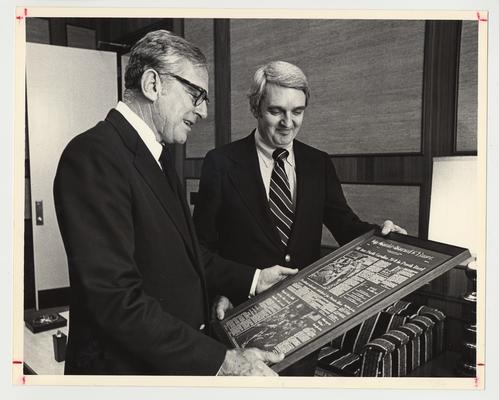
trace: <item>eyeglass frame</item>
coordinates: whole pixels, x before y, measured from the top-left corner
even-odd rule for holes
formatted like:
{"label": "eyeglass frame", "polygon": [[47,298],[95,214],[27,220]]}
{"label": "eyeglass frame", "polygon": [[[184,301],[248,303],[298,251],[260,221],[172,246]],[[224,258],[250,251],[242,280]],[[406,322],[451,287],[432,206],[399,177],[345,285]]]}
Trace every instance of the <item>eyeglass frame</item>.
{"label": "eyeglass frame", "polygon": [[159,73],[158,71],[158,75],[167,75],[172,77],[176,79],[185,86],[187,86],[199,92],[198,96],[194,96],[191,92],[190,94],[193,100],[193,105],[196,107],[200,106],[205,100],[207,105],[209,104],[210,100],[209,100],[207,91],[201,87],[182,77],[173,73],[165,72]]}

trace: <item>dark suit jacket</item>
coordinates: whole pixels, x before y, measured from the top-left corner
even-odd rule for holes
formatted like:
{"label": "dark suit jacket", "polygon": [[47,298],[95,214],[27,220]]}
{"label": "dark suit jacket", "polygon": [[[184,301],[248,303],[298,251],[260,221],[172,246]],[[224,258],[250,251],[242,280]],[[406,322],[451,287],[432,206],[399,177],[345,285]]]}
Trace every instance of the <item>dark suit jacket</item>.
{"label": "dark suit jacket", "polygon": [[204,267],[218,268],[230,275],[231,286],[224,288],[228,297],[235,296],[237,302],[241,293],[248,292],[255,269],[224,260],[199,248],[185,199],[179,201],[172,191],[164,174],[137,133],[118,111],[111,110],[105,120],[71,141],[61,157],[54,184],[54,194],[57,216],[68,259],[71,290],[70,321],[65,374],[176,374],[209,375],[217,372],[225,356],[226,348],[199,330],[202,324],[208,325],[209,313],[208,297]]}
{"label": "dark suit jacket", "polygon": [[[376,226],[361,221],[350,208],[345,199],[333,165],[328,155],[297,140],[294,141],[297,183],[295,218],[287,250],[281,243],[270,214],[267,197],[261,176],[255,144],[254,132],[248,137],[211,151],[206,155],[203,165],[199,192],[194,212],[194,221],[201,243],[218,252],[222,256],[235,261],[262,267],[266,267],[278,264],[286,266],[303,268],[320,258],[322,226],[323,222],[341,245]],[[286,254],[291,257],[288,263],[285,258]]]}

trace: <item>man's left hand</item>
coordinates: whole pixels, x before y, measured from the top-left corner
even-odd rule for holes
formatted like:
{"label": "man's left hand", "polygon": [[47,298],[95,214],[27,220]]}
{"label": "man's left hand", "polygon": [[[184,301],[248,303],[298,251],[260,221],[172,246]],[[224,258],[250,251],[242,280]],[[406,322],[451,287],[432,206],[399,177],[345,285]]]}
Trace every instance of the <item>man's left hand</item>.
{"label": "man's left hand", "polygon": [[293,269],[276,265],[261,270],[255,292],[258,294],[266,290],[275,284],[286,278],[287,276],[294,275],[298,272],[298,269]]}
{"label": "man's left hand", "polygon": [[381,235],[386,235],[391,232],[396,232],[402,234],[407,234],[407,231],[399,226],[395,224],[390,220],[385,220],[382,226]]}
{"label": "man's left hand", "polygon": [[223,296],[219,296],[215,301],[212,308],[212,317],[213,319],[218,318],[216,319],[221,320],[224,318],[227,311],[232,309],[233,305],[232,304],[228,298]]}

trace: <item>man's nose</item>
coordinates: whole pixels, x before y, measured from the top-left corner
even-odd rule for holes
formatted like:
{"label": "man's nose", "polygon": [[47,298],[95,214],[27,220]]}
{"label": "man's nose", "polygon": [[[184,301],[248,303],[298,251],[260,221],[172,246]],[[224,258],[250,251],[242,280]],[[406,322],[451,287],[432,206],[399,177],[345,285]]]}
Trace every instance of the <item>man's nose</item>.
{"label": "man's nose", "polygon": [[281,124],[283,127],[290,128],[292,127],[292,119],[290,113],[284,113],[281,120]]}
{"label": "man's nose", "polygon": [[203,101],[202,103],[195,108],[195,112],[200,118],[204,119],[206,118],[208,114],[207,105],[206,101]]}

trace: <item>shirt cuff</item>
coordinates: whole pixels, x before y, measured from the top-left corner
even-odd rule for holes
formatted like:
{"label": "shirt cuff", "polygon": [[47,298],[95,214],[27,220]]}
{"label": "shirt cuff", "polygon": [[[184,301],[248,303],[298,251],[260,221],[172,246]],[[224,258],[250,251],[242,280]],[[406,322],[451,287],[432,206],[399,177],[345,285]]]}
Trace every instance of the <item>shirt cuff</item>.
{"label": "shirt cuff", "polygon": [[255,271],[249,294],[248,298],[251,298],[255,296],[256,294],[256,289],[259,278],[259,277],[261,270],[257,268]]}

